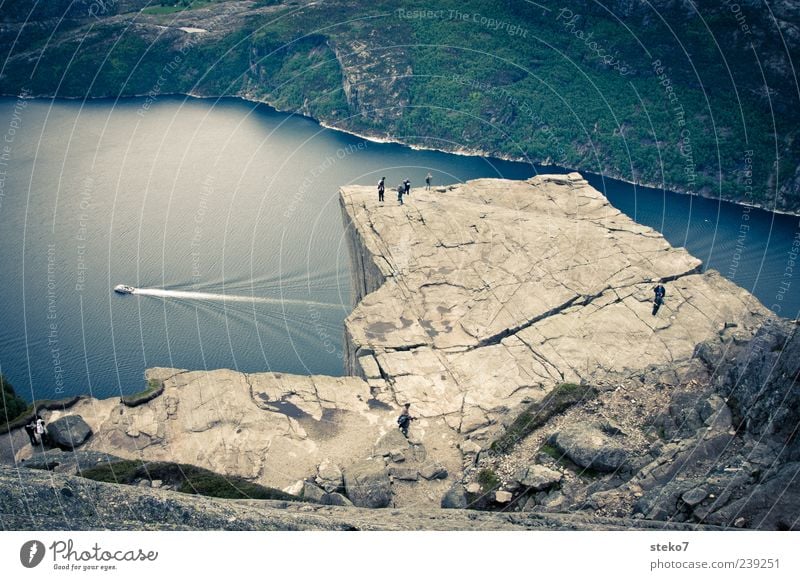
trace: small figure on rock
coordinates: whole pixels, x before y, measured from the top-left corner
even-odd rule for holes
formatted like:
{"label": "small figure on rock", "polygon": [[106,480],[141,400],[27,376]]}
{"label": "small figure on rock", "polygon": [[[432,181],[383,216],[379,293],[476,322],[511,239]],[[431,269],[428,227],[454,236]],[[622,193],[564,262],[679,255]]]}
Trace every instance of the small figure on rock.
{"label": "small figure on rock", "polygon": [[411,421],[416,420],[416,418],[411,416],[409,411],[410,403],[406,403],[403,410],[397,420],[399,428],[405,437],[408,438],[408,432],[410,425]]}
{"label": "small figure on rock", "polygon": [[666,292],[665,287],[661,284],[657,284],[653,289],[655,297],[654,300],[652,314],[654,316],[656,315],[660,307],[663,303]]}
{"label": "small figure on rock", "polygon": [[382,177],[379,182],[378,185],[378,197],[380,203],[384,202],[385,181],[386,177]]}
{"label": "small figure on rock", "polygon": [[35,426],[35,431],[38,438],[39,442],[44,442],[44,438],[47,432],[44,419],[40,416],[37,415]]}
{"label": "small figure on rock", "polygon": [[403,183],[402,183],[398,185],[397,189],[398,201],[400,205],[403,205],[403,196],[405,191],[405,187]]}
{"label": "small figure on rock", "polygon": [[426,177],[425,180],[426,186],[426,190],[430,190],[431,189],[431,185],[432,177],[431,173],[429,172]]}
{"label": "small figure on rock", "polygon": [[36,436],[36,426],[35,421],[31,420],[32,421],[24,426],[25,431],[29,437],[31,445],[35,447],[38,443]]}
{"label": "small figure on rock", "polygon": [[410,195],[411,184],[409,179],[406,178],[403,182],[404,190],[404,194],[406,195]]}

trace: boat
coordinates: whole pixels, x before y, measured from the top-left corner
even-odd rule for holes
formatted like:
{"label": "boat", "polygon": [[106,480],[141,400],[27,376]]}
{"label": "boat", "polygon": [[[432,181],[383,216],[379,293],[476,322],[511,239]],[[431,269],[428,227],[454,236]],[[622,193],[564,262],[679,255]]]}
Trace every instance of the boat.
{"label": "boat", "polygon": [[121,294],[133,294],[135,290],[135,288],[131,286],[122,284],[120,284],[114,287],[114,291]]}

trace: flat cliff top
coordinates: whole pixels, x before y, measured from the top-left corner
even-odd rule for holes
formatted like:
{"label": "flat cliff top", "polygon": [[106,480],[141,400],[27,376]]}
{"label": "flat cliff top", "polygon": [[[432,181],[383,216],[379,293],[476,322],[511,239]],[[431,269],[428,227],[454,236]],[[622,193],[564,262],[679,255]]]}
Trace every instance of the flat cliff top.
{"label": "flat cliff top", "polygon": [[[412,402],[412,410],[423,417],[443,417],[450,427],[479,441],[486,436],[484,429],[524,401],[539,400],[558,382],[592,382],[690,358],[697,344],[731,328],[748,334],[767,312],[752,295],[712,271],[702,272],[701,262],[682,248],[672,248],[659,232],[638,224],[617,210],[576,172],[568,175],[539,175],[527,181],[484,179],[428,191],[416,187],[400,206],[393,194],[381,205],[373,187],[349,186],[340,190],[343,208],[362,253],[363,272],[355,271],[357,290],[379,288],[363,297],[345,323],[354,370],[371,380],[384,379],[396,403]],[[655,316],[651,314],[653,288],[658,280],[666,286],[666,302]]]}

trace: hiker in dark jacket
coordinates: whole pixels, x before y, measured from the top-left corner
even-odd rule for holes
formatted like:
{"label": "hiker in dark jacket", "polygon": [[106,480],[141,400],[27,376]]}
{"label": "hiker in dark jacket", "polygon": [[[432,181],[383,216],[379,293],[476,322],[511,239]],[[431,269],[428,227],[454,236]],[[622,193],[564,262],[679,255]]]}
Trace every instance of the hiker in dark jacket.
{"label": "hiker in dark jacket", "polygon": [[405,179],[403,182],[405,196],[410,194],[411,184],[409,179]]}
{"label": "hiker in dark jacket", "polygon": [[666,292],[664,286],[658,283],[653,289],[655,297],[653,306],[652,315],[655,316],[663,303]]}
{"label": "hiker in dark jacket", "polygon": [[36,429],[35,423],[32,421],[24,426],[25,431],[29,437],[31,445],[35,447],[38,443],[35,435]]}
{"label": "hiker in dark jacket", "polygon": [[405,191],[405,187],[403,183],[400,183],[397,188],[398,200],[400,205],[403,205],[403,195]]}
{"label": "hiker in dark jacket", "polygon": [[426,186],[426,190],[430,190],[431,188],[431,184],[432,176],[430,172],[429,172],[426,177],[425,180]]}
{"label": "hiker in dark jacket", "polygon": [[378,184],[378,194],[379,202],[383,202],[384,200],[385,182],[385,177],[382,177]]}
{"label": "hiker in dark jacket", "polygon": [[410,403],[406,403],[403,410],[397,420],[398,425],[401,431],[406,438],[408,437],[408,430],[410,426],[411,421],[415,420],[415,418],[411,416],[409,411]]}

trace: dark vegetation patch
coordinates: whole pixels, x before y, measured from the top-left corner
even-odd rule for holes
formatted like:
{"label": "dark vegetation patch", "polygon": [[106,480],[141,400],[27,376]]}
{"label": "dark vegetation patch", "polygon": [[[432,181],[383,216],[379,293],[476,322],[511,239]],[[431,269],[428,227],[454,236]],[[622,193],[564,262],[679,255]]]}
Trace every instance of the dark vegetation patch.
{"label": "dark vegetation patch", "polygon": [[155,379],[149,379],[145,389],[137,393],[130,395],[126,395],[121,398],[121,403],[129,407],[135,407],[145,403],[159,396],[164,391],[164,385],[162,381]]}
{"label": "dark vegetation patch", "polygon": [[191,465],[167,462],[146,462],[130,460],[124,460],[84,470],[81,476],[100,482],[134,485],[141,481],[161,480],[163,485],[183,493],[228,499],[260,499],[294,501],[304,501],[298,497],[279,490],[254,483],[237,476],[224,476],[203,468]]}
{"label": "dark vegetation patch", "polygon": [[504,433],[491,444],[490,449],[496,453],[506,453],[518,442],[525,438],[535,430],[543,425],[552,417],[563,412],[570,407],[578,403],[591,399],[597,395],[597,391],[592,386],[570,383],[562,383],[557,386],[539,402],[530,404],[506,429]]}
{"label": "dark vegetation patch", "polygon": [[14,387],[0,374],[1,393],[0,398],[0,435],[15,429],[21,428],[32,421],[41,410],[65,410],[71,407],[82,398],[78,396],[61,399],[39,399],[30,404],[16,394]]}
{"label": "dark vegetation patch", "polygon": [[492,469],[486,468],[478,472],[477,481],[481,486],[481,488],[483,493],[487,493],[499,489],[501,485],[501,481],[497,474]]}
{"label": "dark vegetation patch", "polygon": [[27,402],[17,395],[12,385],[0,374],[0,421],[4,421],[6,424],[15,419],[24,413],[28,406]]}

